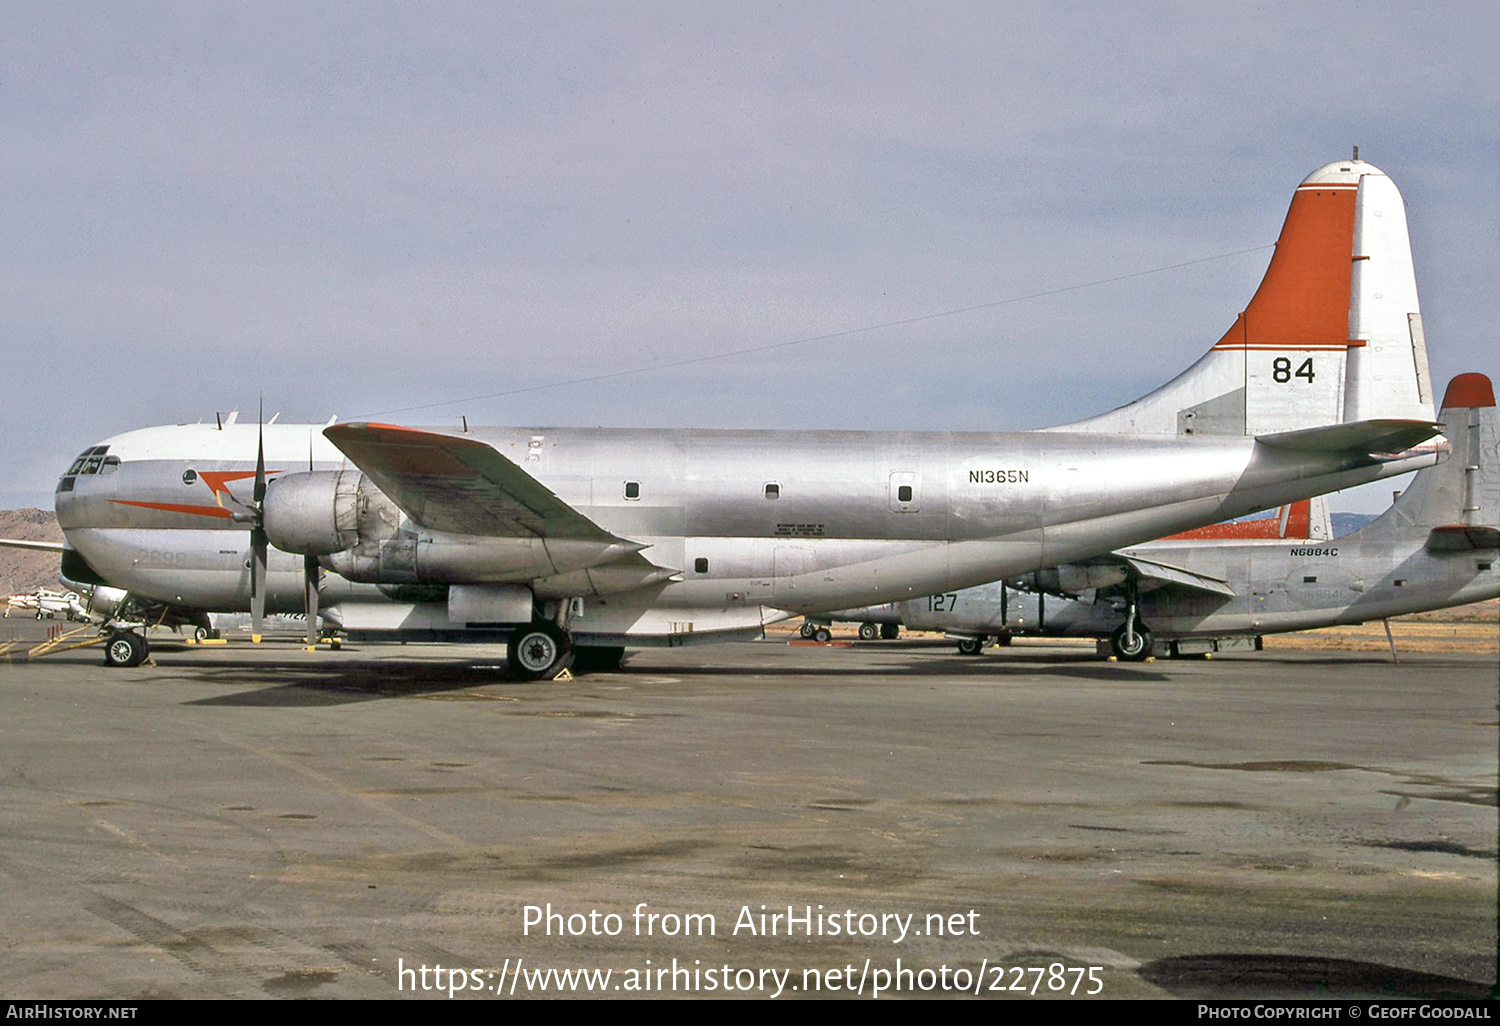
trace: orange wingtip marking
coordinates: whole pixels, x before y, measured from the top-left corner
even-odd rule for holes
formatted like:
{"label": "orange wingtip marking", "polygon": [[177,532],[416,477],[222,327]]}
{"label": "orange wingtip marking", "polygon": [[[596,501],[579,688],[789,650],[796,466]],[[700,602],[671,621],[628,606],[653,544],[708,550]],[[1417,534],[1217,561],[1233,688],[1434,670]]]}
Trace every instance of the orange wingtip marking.
{"label": "orange wingtip marking", "polygon": [[1356,186],[1302,186],[1296,191],[1271,260],[1262,281],[1246,309],[1216,345],[1225,348],[1298,342],[1310,345],[1347,346],[1355,213]]}
{"label": "orange wingtip marking", "polygon": [[361,434],[367,431],[374,431],[383,432],[387,431],[427,435],[432,433],[418,428],[375,422],[340,424],[327,430],[350,434]]}
{"label": "orange wingtip marking", "polygon": [[1491,381],[1486,375],[1479,373],[1465,373],[1457,376],[1451,380],[1444,396],[1441,408],[1473,408],[1492,407],[1496,405]]}
{"label": "orange wingtip marking", "polygon": [[111,499],[111,503],[142,508],[200,516],[206,516],[225,519],[232,518],[232,512],[221,507],[125,500]]}

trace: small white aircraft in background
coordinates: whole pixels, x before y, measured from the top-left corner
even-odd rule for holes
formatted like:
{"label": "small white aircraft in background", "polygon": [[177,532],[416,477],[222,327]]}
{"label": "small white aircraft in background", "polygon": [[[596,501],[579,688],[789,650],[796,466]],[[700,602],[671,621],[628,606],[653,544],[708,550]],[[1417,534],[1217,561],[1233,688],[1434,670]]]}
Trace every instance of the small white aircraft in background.
{"label": "small white aircraft in background", "polygon": [[89,619],[84,603],[76,592],[59,592],[43,588],[30,595],[13,595],[9,597],[3,616],[8,619],[14,610],[33,613],[36,619],[61,617],[68,620],[83,621]]}

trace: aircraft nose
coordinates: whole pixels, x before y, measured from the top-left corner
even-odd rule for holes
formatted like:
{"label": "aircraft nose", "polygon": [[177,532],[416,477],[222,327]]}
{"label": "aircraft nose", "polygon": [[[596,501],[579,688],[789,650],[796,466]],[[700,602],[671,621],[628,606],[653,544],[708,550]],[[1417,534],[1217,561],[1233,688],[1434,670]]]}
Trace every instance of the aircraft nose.
{"label": "aircraft nose", "polygon": [[71,504],[74,493],[81,483],[100,475],[114,474],[120,466],[120,457],[109,455],[109,445],[95,445],[86,449],[76,457],[59,479],[55,495],[55,507],[59,510]]}

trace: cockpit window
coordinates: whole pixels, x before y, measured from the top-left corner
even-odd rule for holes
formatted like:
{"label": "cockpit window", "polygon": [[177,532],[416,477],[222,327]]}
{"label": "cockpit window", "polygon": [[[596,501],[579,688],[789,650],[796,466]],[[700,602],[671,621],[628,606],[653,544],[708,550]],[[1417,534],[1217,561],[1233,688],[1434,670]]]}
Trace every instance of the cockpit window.
{"label": "cockpit window", "polygon": [[76,475],[82,468],[86,462],[83,456],[74,461],[64,476],[69,476]]}
{"label": "cockpit window", "polygon": [[102,458],[98,456],[92,456],[86,461],[81,473],[85,475],[89,475],[96,474],[102,464]]}
{"label": "cockpit window", "polygon": [[115,472],[120,465],[120,459],[116,456],[108,456],[103,459],[99,472],[101,474],[109,474]]}

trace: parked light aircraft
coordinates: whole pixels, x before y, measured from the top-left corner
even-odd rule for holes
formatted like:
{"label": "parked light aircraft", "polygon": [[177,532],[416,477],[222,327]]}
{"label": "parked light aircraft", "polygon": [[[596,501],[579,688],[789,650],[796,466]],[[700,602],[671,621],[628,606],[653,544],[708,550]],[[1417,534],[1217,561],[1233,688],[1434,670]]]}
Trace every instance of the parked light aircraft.
{"label": "parked light aircraft", "polygon": [[[55,508],[68,544],[63,572],[189,609],[307,610],[315,624],[322,568],[402,601],[371,607],[393,629],[439,632],[507,631],[513,675],[547,679],[567,666],[575,644],[617,653],[625,646],[757,638],[765,625],[794,615],[949,591],[1048,567],[1308,496],[1419,469],[1440,460],[1404,205],[1391,179],[1368,163],[1348,159],[1323,166],[1298,186],[1265,279],[1235,324],[1188,370],[1142,399],[1104,415],[1062,427],[1023,433],[917,433],[529,428],[440,431],[367,423],[333,425],[184,425],[129,431],[87,449],[59,481]],[[132,664],[144,655],[144,641],[124,631],[106,645],[107,660]]]}
{"label": "parked light aircraft", "polygon": [[87,618],[85,608],[77,592],[59,592],[43,588],[32,594],[13,595],[8,598],[3,617],[9,618],[13,609],[32,612],[36,619],[51,618],[60,615],[67,620],[82,620]]}
{"label": "parked light aircraft", "polygon": [[[1500,597],[1500,425],[1490,379],[1477,373],[1455,377],[1446,393],[1441,417],[1453,447],[1451,459],[1418,472],[1410,485],[1380,517],[1356,531],[1333,540],[1328,537],[1247,539],[1170,538],[1003,582],[893,604],[892,619],[914,630],[941,630],[958,639],[961,653],[978,653],[987,639],[1031,635],[1108,637],[1113,654],[1128,661],[1148,658],[1162,641],[1176,654],[1200,654],[1221,649],[1230,638],[1254,639],[1266,634],[1364,622]],[[886,610],[831,613],[830,620],[873,620]],[[1137,596],[1134,630],[1126,629],[1133,594]]]}

